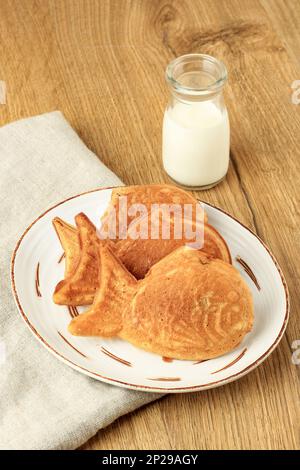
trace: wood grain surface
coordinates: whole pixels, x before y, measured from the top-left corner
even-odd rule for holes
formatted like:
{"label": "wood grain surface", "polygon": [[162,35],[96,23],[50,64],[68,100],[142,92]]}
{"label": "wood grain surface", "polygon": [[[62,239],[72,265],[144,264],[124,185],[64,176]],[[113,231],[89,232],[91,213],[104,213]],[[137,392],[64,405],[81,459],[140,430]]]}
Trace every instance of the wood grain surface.
{"label": "wood grain surface", "polygon": [[226,97],[231,123],[231,164],[227,179],[216,188],[198,194],[202,199],[221,206],[257,232],[274,252],[284,271],[291,294],[291,315],[287,331],[278,348],[263,365],[239,381],[220,388],[199,393],[168,396],[120,419],[85,444],[85,449],[299,449],[299,367],[292,363],[292,342],[300,337],[300,198],[299,194],[300,172],[299,136],[300,132],[300,106],[292,103],[292,82],[300,78],[300,2],[296,0],[223,0],[0,0],[0,78],[7,84],[7,104],[0,106],[0,125],[23,117],[60,109],[89,147],[127,184],[167,182],[161,163],[161,140],[162,118],[168,95],[164,79],[164,71],[168,61],[188,51],[209,53],[225,61],[229,74]]}

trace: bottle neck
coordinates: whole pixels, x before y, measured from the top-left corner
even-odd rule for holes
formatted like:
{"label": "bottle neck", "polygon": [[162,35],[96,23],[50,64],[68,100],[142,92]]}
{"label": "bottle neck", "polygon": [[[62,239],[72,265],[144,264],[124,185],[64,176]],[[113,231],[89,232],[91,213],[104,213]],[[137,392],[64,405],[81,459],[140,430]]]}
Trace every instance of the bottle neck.
{"label": "bottle neck", "polygon": [[215,106],[221,110],[225,109],[225,104],[223,94],[223,89],[218,90],[217,92],[211,93],[204,93],[200,95],[192,95],[183,93],[179,93],[177,90],[170,88],[170,93],[169,106],[174,107],[178,103],[184,104],[188,106],[197,105],[199,102],[200,107],[202,102],[205,105],[206,102],[207,104],[211,103]]}
{"label": "bottle neck", "polygon": [[166,79],[171,95],[171,101],[174,103],[178,102],[190,105],[194,103],[214,103],[219,107],[224,106],[222,91],[227,79],[227,71],[225,65],[220,61],[211,56],[203,54],[187,54],[175,59],[167,66],[166,73]]}

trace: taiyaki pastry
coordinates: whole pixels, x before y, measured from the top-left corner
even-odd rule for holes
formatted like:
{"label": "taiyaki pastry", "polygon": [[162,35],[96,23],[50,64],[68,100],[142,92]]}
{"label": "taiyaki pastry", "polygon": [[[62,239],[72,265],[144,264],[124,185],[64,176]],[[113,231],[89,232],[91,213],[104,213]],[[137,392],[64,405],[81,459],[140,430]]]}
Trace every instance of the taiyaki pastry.
{"label": "taiyaki pastry", "polygon": [[[160,235],[160,239],[154,239],[149,236],[147,239],[137,238],[133,238],[130,232],[133,230],[133,226],[130,228],[126,239],[117,241],[113,247],[115,253],[129,271],[138,279],[142,279],[147,273],[152,266],[177,248],[184,245],[197,247],[197,237],[189,238],[185,235],[183,228],[181,234],[181,238],[174,238],[175,232],[171,221],[170,228],[170,239],[165,239]],[[194,233],[198,230],[199,240],[199,249],[209,255],[215,258],[221,259],[226,262],[231,263],[231,256],[227,244],[220,234],[210,225],[206,223],[194,228]]]}
{"label": "taiyaki pastry", "polygon": [[[197,200],[189,193],[177,187],[165,184],[155,185],[142,185],[122,187],[117,187],[112,190],[111,200],[104,214],[101,219],[103,233],[109,234],[109,222],[110,216],[116,217],[116,221],[114,239],[122,238],[137,215],[134,210],[130,215],[130,208],[134,208],[134,205],[143,205],[147,212],[149,219],[154,205],[161,205],[176,206],[182,210],[182,214],[184,214],[184,206],[188,204],[192,211],[190,215],[192,221],[197,221],[197,218],[201,218],[201,222],[207,222],[207,216]],[[109,238],[113,239],[112,233]]]}
{"label": "taiyaki pastry", "polygon": [[253,302],[249,288],[237,270],[230,264],[219,259],[212,258],[200,251],[184,246],[173,251],[153,266],[143,280],[137,280],[126,268],[108,246],[98,245],[99,276],[101,281],[92,305],[89,309],[72,320],[68,329],[73,335],[88,336],[119,337],[147,351],[171,358],[186,360],[204,360],[223,355],[237,346],[251,329],[253,322]]}
{"label": "taiyaki pastry", "polygon": [[65,278],[74,272],[79,260],[80,254],[80,248],[79,235],[77,229],[72,225],[57,217],[55,217],[52,222],[56,232],[61,244],[64,251],[65,261]]}
{"label": "taiyaki pastry", "polygon": [[68,276],[57,284],[53,297],[54,302],[58,304],[74,306],[83,305],[88,305],[93,302],[94,296],[99,284],[99,277],[98,246],[100,242],[95,227],[85,214],[79,213],[75,218],[77,228],[74,233],[72,226],[68,226],[60,223],[60,227],[63,226],[63,238],[61,230],[59,237],[65,250]]}
{"label": "taiyaki pastry", "polygon": [[[110,213],[114,210],[116,217],[116,226],[119,226],[120,217],[127,219],[126,231],[120,240],[105,238],[105,240],[115,244],[113,250],[130,272],[140,279],[144,277],[152,265],[181,245],[194,245],[195,240],[186,236],[183,228],[180,239],[175,236],[174,227],[176,223],[176,215],[171,213],[169,218],[170,230],[169,237],[164,237],[160,227],[156,237],[152,237],[153,219],[149,219],[149,211],[143,216],[138,216],[136,220],[126,212],[121,215],[119,201],[122,196],[127,198],[126,211],[133,204],[142,204],[150,211],[153,204],[178,204],[180,208],[185,204],[189,204],[192,208],[191,219],[185,219],[183,210],[180,222],[192,226],[194,233],[202,233],[201,243],[198,247],[210,255],[231,263],[230,253],[225,241],[217,231],[207,223],[207,217],[202,208],[193,196],[185,191],[169,185],[144,185],[140,186],[122,187],[113,189],[110,203],[103,218],[103,224],[101,231],[106,224]],[[66,277],[72,272],[78,263],[80,252],[79,236],[76,228],[56,217],[53,222],[64,250],[66,258]],[[134,237],[133,233],[138,225],[142,224],[146,220],[148,224],[146,237]],[[202,211],[201,224],[194,220],[196,207]],[[158,223],[166,222],[164,211],[158,213]]]}
{"label": "taiyaki pastry", "polygon": [[[163,239],[161,231],[159,231],[160,239],[153,239],[149,236],[147,239],[137,238],[132,238],[131,232],[136,229],[132,224],[127,234],[127,238],[113,242],[107,239],[102,241],[102,243],[109,243],[111,248],[120,259],[127,269],[138,279],[143,278],[151,267],[157,262],[180,246],[187,245],[194,245],[195,239],[187,238],[182,229],[182,238],[174,238],[174,233],[172,221],[170,223],[170,239]],[[80,255],[80,242],[77,228],[56,217],[53,222],[65,253],[66,263],[65,278],[69,276],[75,269],[79,261]],[[211,256],[225,261],[231,264],[231,258],[229,249],[225,241],[219,233],[209,223],[196,229],[203,232],[203,238],[201,238],[200,250]],[[100,242],[100,238],[96,241]]]}

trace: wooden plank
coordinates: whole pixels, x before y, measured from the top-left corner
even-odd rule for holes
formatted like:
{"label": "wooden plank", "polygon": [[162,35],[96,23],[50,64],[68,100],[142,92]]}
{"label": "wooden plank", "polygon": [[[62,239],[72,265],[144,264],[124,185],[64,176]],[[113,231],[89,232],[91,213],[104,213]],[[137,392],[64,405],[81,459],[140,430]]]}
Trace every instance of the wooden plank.
{"label": "wooden plank", "polygon": [[268,15],[277,34],[285,48],[295,64],[300,64],[300,41],[299,28],[300,6],[300,2],[297,0],[261,0],[261,3]]}
{"label": "wooden plank", "polygon": [[287,45],[287,17],[282,28],[278,16],[278,7],[268,8],[257,0],[216,0],[204,1],[100,0],[27,1],[6,0],[1,3],[0,34],[1,79],[6,80],[8,93],[7,105],[0,107],[0,124],[30,115],[60,109],[92,150],[128,184],[167,181],[161,165],[161,126],[167,91],[164,81],[164,68],[173,57],[188,52],[206,52],[223,59],[229,68],[229,80],[226,91],[232,130],[232,162],[227,179],[215,189],[198,194],[201,198],[225,208],[257,231],[274,251],[284,270],[292,295],[292,313],[286,336],[274,354],[257,370],[236,383],[206,392],[167,397],[119,420],[85,445],[85,449],[149,448],[200,449],[234,448],[238,449],[261,448],[284,449],[300,447],[297,435],[299,416],[297,403],[299,386],[296,367],[291,362],[291,342],[300,337],[297,313],[300,309],[299,282],[300,277],[299,258],[299,152],[297,143],[300,121],[299,108],[291,103],[290,83],[299,77],[299,68]]}

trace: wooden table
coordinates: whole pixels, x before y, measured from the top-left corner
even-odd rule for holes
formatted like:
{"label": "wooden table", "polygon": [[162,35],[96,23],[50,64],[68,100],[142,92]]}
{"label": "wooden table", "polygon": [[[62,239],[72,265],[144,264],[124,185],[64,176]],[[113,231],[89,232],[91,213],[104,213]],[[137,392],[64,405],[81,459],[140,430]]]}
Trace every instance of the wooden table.
{"label": "wooden table", "polygon": [[199,194],[201,198],[225,208],[258,233],[275,253],[285,273],[291,294],[291,317],[285,336],[277,349],[263,365],[238,382],[206,392],[168,396],[119,420],[105,430],[101,431],[82,448],[89,449],[299,449],[299,366],[292,364],[293,342],[300,338],[299,318],[300,314],[300,205],[299,194],[300,172],[300,106],[292,103],[292,83],[300,77],[300,0],[154,0],[98,0],[0,0],[0,79],[7,83],[7,104],[0,106],[0,124],[39,113],[60,109],[89,147],[127,184],[166,182],[161,163],[161,133],[163,112],[167,98],[164,71],[167,63],[173,58],[187,52],[206,52],[224,60],[229,70],[229,81],[226,87],[226,97],[231,119],[231,166],[226,180],[216,188]]}

